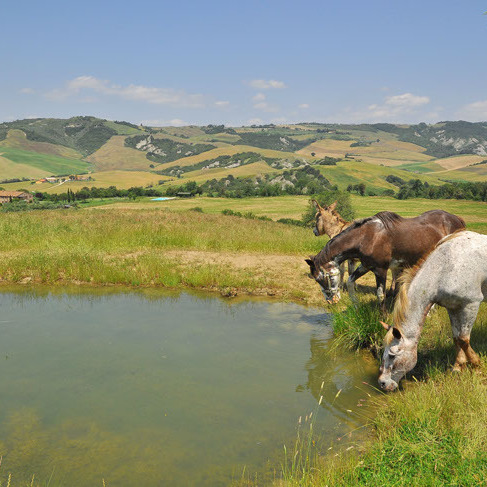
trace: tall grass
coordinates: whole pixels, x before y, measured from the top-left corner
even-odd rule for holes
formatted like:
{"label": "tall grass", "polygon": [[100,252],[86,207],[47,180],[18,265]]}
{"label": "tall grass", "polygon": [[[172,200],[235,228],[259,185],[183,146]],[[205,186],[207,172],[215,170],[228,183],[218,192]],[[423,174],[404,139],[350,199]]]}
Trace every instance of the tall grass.
{"label": "tall grass", "polygon": [[380,322],[384,318],[378,305],[374,302],[360,302],[348,306],[343,312],[334,312],[332,324],[335,336],[335,346],[343,346],[351,349],[370,348],[376,351],[380,348],[384,330]]}
{"label": "tall grass", "polygon": [[59,250],[72,249],[103,252],[130,252],[136,250],[190,249],[218,251],[240,251],[279,254],[299,254],[316,253],[323,245],[323,240],[318,239],[308,230],[275,223],[228,216],[202,214],[194,211],[188,212],[173,212],[161,210],[144,210],[96,209],[87,211],[46,211],[41,213],[5,214],[0,220],[1,251]]}
{"label": "tall grass", "polygon": [[317,252],[324,243],[307,230],[273,222],[222,215],[208,215],[197,211],[175,212],[164,210],[147,210],[94,209],[90,210],[46,211],[41,213],[3,214],[0,220],[0,282],[9,283],[79,284],[178,287],[189,287],[219,291],[229,295],[241,294],[278,295],[287,299],[323,302],[318,289],[306,276],[306,265],[301,257]]}
{"label": "tall grass", "polygon": [[[487,485],[487,386],[485,379],[485,356],[487,352],[487,305],[481,307],[471,338],[472,347],[480,354],[483,364],[480,370],[468,370],[459,375],[448,372],[454,360],[454,351],[451,339],[451,328],[445,309],[436,310],[427,318],[418,350],[418,364],[409,380],[404,381],[402,391],[381,395],[377,400],[377,414],[371,422],[376,434],[362,447],[360,454],[344,452],[335,456],[321,458],[317,456],[302,475],[288,475],[282,470],[288,487],[306,487],[329,486],[345,487],[358,485],[363,486],[478,486]],[[377,345],[384,333],[374,321],[380,319],[376,305],[369,303],[361,303],[334,315],[334,329],[338,343],[352,348]]]}

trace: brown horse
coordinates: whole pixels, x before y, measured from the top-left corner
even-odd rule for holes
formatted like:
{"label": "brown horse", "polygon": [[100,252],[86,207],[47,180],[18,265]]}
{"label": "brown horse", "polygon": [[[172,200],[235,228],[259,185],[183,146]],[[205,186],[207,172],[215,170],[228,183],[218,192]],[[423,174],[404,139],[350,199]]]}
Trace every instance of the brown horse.
{"label": "brown horse", "polygon": [[371,270],[376,277],[377,295],[380,303],[384,305],[387,272],[390,267],[395,276],[398,270],[415,265],[420,259],[427,255],[440,239],[458,230],[465,229],[465,222],[460,217],[441,210],[430,210],[414,218],[404,218],[392,212],[380,212],[373,216],[353,222],[350,226],[330,240],[318,255],[306,260],[310,267],[310,276],[318,282],[327,300],[334,302],[339,298],[337,282],[338,266],[347,259],[359,259],[362,263],[349,277],[347,285],[350,294],[353,294],[354,281]]}
{"label": "brown horse", "polygon": [[[312,202],[316,208],[315,223],[313,230],[314,235],[317,236],[327,235],[331,239],[340,233],[352,224],[352,222],[344,220],[336,210],[337,200],[330,205],[322,207],[316,200],[312,200]],[[356,262],[353,258],[348,261],[348,273],[350,277],[355,270]],[[344,288],[345,262],[339,266],[340,276],[340,283]]]}

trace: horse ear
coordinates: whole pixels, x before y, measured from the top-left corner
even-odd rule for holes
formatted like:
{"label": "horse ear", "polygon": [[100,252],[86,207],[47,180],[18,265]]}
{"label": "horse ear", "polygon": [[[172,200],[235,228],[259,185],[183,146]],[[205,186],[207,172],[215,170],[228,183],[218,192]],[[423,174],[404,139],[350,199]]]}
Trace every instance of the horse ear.
{"label": "horse ear", "polygon": [[315,200],[313,198],[312,202],[314,205],[316,209],[317,211],[318,209],[318,211],[322,209],[322,208],[319,203]]}
{"label": "horse ear", "polygon": [[396,339],[400,340],[402,337],[402,335],[399,329],[395,327],[393,327],[392,330],[393,335]]}
{"label": "horse ear", "polygon": [[335,209],[337,205],[338,201],[337,200],[329,206],[328,209],[331,211],[335,210]]}
{"label": "horse ear", "polygon": [[391,327],[391,326],[386,323],[382,321],[380,321],[381,324],[388,332]]}

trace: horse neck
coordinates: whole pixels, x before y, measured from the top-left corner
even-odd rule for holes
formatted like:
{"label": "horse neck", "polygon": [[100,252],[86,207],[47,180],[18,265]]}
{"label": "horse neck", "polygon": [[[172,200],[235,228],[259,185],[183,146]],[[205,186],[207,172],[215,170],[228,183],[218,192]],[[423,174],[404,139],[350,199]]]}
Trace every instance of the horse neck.
{"label": "horse neck", "polygon": [[[353,230],[346,233],[341,233],[337,236],[329,241],[323,250],[317,256],[320,264],[332,261],[337,257],[353,249],[354,248],[355,240],[356,236]],[[339,259],[342,261],[348,257],[343,257],[345,258]]]}
{"label": "horse neck", "polygon": [[425,319],[433,303],[434,298],[433,293],[427,282],[425,282],[425,275],[416,275],[412,282],[411,282],[407,291],[407,296],[408,302],[404,321],[401,325],[401,330],[408,339],[413,340],[417,343],[419,339]]}
{"label": "horse neck", "polygon": [[346,228],[350,225],[350,222],[345,221],[340,215],[334,215],[334,219],[330,220],[330,224],[329,229],[327,233],[330,238],[334,237],[340,233]]}

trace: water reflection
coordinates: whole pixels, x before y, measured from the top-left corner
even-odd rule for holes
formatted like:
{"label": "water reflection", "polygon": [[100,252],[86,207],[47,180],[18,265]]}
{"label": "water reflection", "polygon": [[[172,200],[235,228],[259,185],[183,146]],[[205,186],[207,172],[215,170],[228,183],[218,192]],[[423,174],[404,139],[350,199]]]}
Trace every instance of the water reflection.
{"label": "water reflection", "polygon": [[[297,418],[316,408],[320,393],[325,396],[317,427],[328,442],[357,425],[359,420],[344,412],[344,408],[356,409],[357,385],[368,378],[370,367],[361,355],[343,354],[330,358],[329,349],[331,332],[322,313],[290,304],[216,299],[203,294],[191,295],[150,290],[139,293],[108,289],[94,291],[76,287],[73,295],[55,288],[36,291],[16,290],[0,294],[2,314],[0,349],[0,454],[3,458],[0,480],[11,472],[17,484],[30,483],[33,473],[44,486],[52,474],[56,484],[75,486],[101,485],[102,478],[110,485],[145,486],[227,485],[232,477],[239,478],[244,467],[249,471],[265,469],[268,461],[278,465],[282,458],[282,445],[293,443]],[[344,391],[335,401],[336,391]]]}

